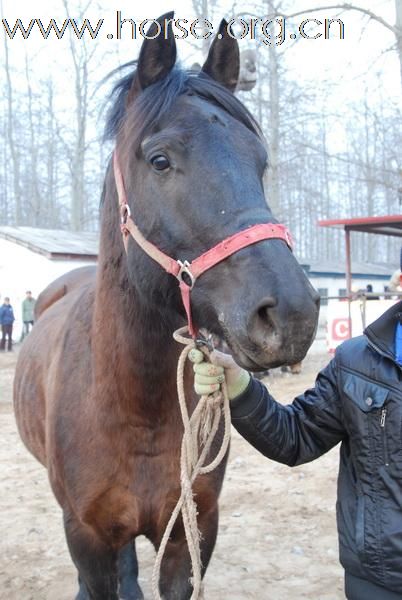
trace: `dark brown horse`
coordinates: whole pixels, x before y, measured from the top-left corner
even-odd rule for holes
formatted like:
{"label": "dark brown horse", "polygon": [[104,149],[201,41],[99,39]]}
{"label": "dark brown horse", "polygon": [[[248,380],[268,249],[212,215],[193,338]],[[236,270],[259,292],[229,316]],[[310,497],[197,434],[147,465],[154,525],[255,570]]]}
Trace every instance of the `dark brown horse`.
{"label": "dark brown horse", "polygon": [[[145,535],[157,548],[180,493],[179,459],[182,430],[176,392],[176,366],[180,350],[171,333],[185,322],[177,281],[161,269],[130,239],[126,256],[119,225],[119,207],[113,171],[109,165],[104,183],[99,262],[95,279],[90,271],[71,275],[43,296],[46,308],[21,349],[15,379],[15,410],[21,437],[32,454],[48,469],[50,484],[63,511],[65,531],[70,552],[79,574],[79,599],[108,600],[141,598],[134,545],[136,536]],[[262,180],[267,158],[261,135],[250,114],[233,95],[239,69],[237,42],[228,36],[223,22],[201,73],[187,73],[176,67],[176,48],[171,26],[166,40],[161,36],[143,42],[136,70],[118,84],[108,128],[115,136],[131,211],[144,236],[170,256],[191,260],[227,237],[253,224],[274,221],[264,197]],[[253,371],[302,360],[315,333],[318,298],[285,242],[278,239],[264,241],[239,251],[201,276],[192,293],[193,322],[227,341],[238,363]],[[191,597],[190,564],[182,524],[176,523],[161,566],[160,593],[166,599],[183,599]],[[218,498],[224,473],[224,465],[195,482],[203,568],[205,572],[215,543],[218,521]],[[190,411],[195,405],[190,366],[185,378]]]}

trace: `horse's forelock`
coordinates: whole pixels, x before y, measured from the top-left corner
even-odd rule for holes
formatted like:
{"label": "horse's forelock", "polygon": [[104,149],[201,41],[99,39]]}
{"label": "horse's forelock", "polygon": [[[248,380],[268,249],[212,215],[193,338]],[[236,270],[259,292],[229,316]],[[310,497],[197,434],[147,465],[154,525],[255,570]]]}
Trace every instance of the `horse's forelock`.
{"label": "horse's forelock", "polygon": [[[245,126],[259,137],[263,137],[260,127],[245,106],[228,90],[206,75],[193,71],[186,71],[176,67],[165,78],[147,88],[127,108],[127,96],[136,75],[135,69],[118,81],[115,85],[110,96],[114,101],[108,112],[105,130],[105,138],[112,141],[122,132],[124,150],[137,149],[151,128],[168,113],[177,97],[184,93],[191,93],[215,104]],[[135,66],[136,62],[130,62],[114,71],[113,74],[122,69]]]}
{"label": "horse's forelock", "polygon": [[189,79],[189,89],[198,96],[216,105],[232,116],[236,120],[240,122],[260,138],[263,139],[263,134],[257,122],[248,110],[233,93],[212,79],[207,75],[201,73]]}
{"label": "horse's forelock", "polygon": [[137,61],[135,60],[120,66],[112,71],[102,80],[101,84],[105,83],[117,74],[129,68],[131,71],[119,79],[114,85],[107,99],[107,103],[110,104],[107,112],[104,133],[104,141],[110,141],[114,140],[123,122],[126,112],[126,102],[128,93],[131,87],[136,74],[136,69]]}

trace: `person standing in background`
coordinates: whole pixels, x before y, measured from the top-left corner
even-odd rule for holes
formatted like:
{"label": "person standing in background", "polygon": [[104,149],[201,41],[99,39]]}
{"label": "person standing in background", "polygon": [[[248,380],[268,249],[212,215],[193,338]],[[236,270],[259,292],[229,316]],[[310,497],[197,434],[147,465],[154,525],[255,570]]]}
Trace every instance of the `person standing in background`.
{"label": "person standing in background", "polygon": [[2,330],[2,338],[0,344],[0,351],[4,351],[6,344],[6,338],[8,338],[8,351],[12,351],[12,336],[13,324],[15,319],[12,307],[10,303],[10,299],[5,296],[3,306],[0,306],[0,323]]}
{"label": "person standing in background", "polygon": [[36,300],[32,296],[31,290],[26,292],[26,297],[22,303],[22,318],[24,326],[23,337],[25,337],[29,332],[34,323],[34,311]]}

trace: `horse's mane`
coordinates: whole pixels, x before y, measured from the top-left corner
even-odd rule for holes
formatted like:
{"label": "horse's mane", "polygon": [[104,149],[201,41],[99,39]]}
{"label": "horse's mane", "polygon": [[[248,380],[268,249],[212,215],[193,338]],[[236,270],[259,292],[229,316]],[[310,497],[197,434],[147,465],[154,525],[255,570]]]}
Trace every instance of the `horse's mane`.
{"label": "horse's mane", "polygon": [[264,138],[259,126],[249,111],[232,93],[205,74],[193,71],[188,71],[176,67],[163,79],[145,89],[127,110],[126,105],[127,96],[136,75],[135,60],[112,71],[111,76],[131,66],[130,74],[123,76],[114,86],[110,95],[111,104],[107,116],[105,130],[105,140],[114,140],[123,126],[129,132],[130,144],[136,150],[153,125],[168,112],[177,97],[183,94],[193,94],[205,99],[222,109],[245,126],[259,137]]}

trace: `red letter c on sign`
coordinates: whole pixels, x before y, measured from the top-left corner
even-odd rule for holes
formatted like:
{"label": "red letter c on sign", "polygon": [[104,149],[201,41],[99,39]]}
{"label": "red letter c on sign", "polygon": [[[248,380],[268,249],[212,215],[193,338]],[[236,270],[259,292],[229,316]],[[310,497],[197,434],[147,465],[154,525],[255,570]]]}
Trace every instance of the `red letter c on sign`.
{"label": "red letter c on sign", "polygon": [[349,323],[347,318],[339,318],[333,320],[332,327],[332,336],[334,340],[343,340],[348,339],[349,335]]}

